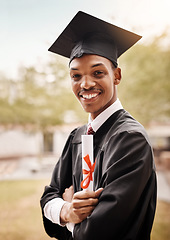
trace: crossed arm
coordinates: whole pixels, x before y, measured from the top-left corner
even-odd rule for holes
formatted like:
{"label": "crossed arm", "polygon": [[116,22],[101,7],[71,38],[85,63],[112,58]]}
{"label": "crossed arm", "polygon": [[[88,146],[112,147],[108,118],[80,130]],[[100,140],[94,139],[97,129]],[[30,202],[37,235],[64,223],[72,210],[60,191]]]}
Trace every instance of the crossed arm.
{"label": "crossed arm", "polygon": [[[47,186],[41,200],[42,208],[49,201],[55,197],[62,197],[66,202],[63,206],[60,212],[60,223],[64,224],[70,222],[76,224],[74,228],[74,239],[109,239],[113,238],[118,239],[125,237],[130,239],[136,239],[136,236],[141,234],[141,239],[149,239],[149,235],[152,224],[154,213],[156,185],[155,173],[152,167],[152,154],[150,146],[141,134],[131,133],[131,139],[128,132],[116,137],[110,146],[114,146],[112,152],[108,146],[105,156],[107,160],[103,166],[103,174],[99,185],[104,187],[105,190],[99,189],[95,192],[88,192],[84,191],[73,193],[73,188],[63,189],[60,187],[68,186],[72,181],[68,181],[68,170],[72,167],[64,159],[61,165],[56,167],[51,185]],[[46,231],[51,237],[55,237],[59,239],[64,239],[64,236],[68,237],[69,233],[67,229],[51,222],[44,216],[44,223]],[[120,141],[125,150],[119,150]],[[62,174],[58,175],[59,169]],[[99,201],[98,198],[101,192],[101,194]],[[148,237],[143,237],[144,234]],[[67,181],[63,182],[65,178]]]}
{"label": "crossed arm", "polygon": [[69,222],[74,223],[76,224],[81,222],[85,219],[91,214],[95,207],[98,203],[98,198],[103,189],[101,188],[100,188],[94,192],[95,191],[83,191],[77,192],[74,194],[73,190],[73,186],[69,187],[71,188],[66,188],[64,193],[63,194],[63,198],[66,202],[63,206],[60,213],[60,220],[62,224],[65,224]]}

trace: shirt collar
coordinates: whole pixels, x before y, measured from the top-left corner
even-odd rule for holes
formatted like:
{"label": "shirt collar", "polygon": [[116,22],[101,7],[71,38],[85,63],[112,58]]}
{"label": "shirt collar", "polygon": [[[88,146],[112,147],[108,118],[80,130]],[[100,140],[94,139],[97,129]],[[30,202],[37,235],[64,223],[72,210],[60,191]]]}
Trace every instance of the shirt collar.
{"label": "shirt collar", "polygon": [[121,109],[123,109],[122,105],[119,99],[116,100],[116,101],[101,113],[93,120],[92,121],[91,116],[89,113],[89,117],[88,126],[90,123],[92,127],[95,132],[100,128],[100,127],[112,114]]}

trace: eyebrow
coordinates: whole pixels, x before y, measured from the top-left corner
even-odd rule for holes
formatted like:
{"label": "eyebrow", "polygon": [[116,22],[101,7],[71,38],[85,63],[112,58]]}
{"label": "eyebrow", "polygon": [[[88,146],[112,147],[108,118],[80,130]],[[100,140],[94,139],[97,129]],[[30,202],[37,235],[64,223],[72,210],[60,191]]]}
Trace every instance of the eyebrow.
{"label": "eyebrow", "polygon": [[92,65],[91,68],[98,67],[99,66],[103,66],[105,64],[101,63],[99,63]]}
{"label": "eyebrow", "polygon": [[[93,65],[90,67],[93,68],[100,66],[104,66],[104,64],[102,63],[98,63]],[[71,70],[78,70],[78,68],[73,68],[75,67],[71,68],[69,69]]]}
{"label": "eyebrow", "polygon": [[79,70],[76,68],[70,68],[70,70]]}

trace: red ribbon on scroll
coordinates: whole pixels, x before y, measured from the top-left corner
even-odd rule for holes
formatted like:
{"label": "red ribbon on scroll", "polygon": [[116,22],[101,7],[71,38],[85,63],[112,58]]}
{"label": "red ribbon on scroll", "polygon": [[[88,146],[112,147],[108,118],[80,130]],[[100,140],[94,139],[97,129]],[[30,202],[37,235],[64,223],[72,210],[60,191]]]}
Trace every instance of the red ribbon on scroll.
{"label": "red ribbon on scroll", "polygon": [[[87,164],[89,168],[89,170],[83,169],[83,174],[87,174],[87,175],[83,181],[81,183],[81,188],[83,189],[87,189],[90,183],[90,181],[93,181],[93,177],[92,173],[93,174],[96,162],[96,160],[93,164],[92,166],[90,159],[89,154],[88,154],[84,157],[83,158]],[[84,186],[85,181],[86,183]]]}

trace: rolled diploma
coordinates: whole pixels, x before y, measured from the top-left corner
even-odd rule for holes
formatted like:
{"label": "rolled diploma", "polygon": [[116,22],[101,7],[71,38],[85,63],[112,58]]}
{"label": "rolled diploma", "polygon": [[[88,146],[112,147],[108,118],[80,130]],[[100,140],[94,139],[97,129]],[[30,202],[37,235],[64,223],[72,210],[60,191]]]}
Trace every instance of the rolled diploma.
{"label": "rolled diploma", "polygon": [[[91,164],[92,166],[94,162],[93,157],[93,135],[82,135],[82,169],[85,169],[89,171],[89,167],[88,166],[83,158],[84,157],[88,154],[90,158]],[[90,183],[87,189],[88,190],[93,191],[93,181],[90,181]],[[83,181],[87,175],[85,174],[83,174]],[[93,180],[94,178],[94,172],[93,174]]]}

